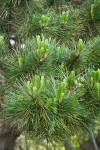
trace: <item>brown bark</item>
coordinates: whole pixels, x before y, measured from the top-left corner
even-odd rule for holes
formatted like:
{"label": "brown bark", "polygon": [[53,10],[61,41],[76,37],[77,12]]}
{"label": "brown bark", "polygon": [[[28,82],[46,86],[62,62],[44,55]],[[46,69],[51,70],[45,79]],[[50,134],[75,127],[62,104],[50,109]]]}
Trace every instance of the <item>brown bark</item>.
{"label": "brown bark", "polygon": [[72,144],[69,140],[66,140],[64,144],[65,150],[75,150]]}
{"label": "brown bark", "polygon": [[[1,120],[2,116],[1,113],[2,109],[1,105],[3,101],[3,99],[2,90],[0,90],[0,150],[13,150],[14,149],[15,141],[19,134],[15,131],[17,131],[15,127],[10,127],[10,124],[9,126],[7,122],[5,122],[2,118]],[[2,89],[4,83],[4,78],[2,73],[1,72],[0,70],[0,88]]]}
{"label": "brown bark", "polygon": [[15,131],[15,128],[10,127],[5,121],[1,120],[0,121],[0,150],[13,150],[14,148],[16,138],[20,135]]}

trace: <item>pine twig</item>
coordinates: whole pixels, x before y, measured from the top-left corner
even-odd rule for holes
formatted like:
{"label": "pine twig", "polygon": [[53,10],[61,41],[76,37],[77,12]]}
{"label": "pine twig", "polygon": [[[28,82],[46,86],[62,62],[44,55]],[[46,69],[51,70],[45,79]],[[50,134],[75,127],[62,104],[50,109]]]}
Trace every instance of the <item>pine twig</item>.
{"label": "pine twig", "polygon": [[90,137],[92,141],[94,148],[94,150],[99,150],[95,139],[94,135],[92,131],[90,131]]}

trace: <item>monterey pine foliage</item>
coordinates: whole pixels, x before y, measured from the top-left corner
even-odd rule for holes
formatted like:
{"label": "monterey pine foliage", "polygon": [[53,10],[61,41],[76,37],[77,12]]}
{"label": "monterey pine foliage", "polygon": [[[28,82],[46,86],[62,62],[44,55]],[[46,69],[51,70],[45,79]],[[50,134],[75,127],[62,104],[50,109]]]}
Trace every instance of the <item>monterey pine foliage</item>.
{"label": "monterey pine foliage", "polygon": [[[67,138],[69,141],[71,136],[76,134],[90,132],[100,123],[100,35],[99,37],[100,29],[100,0],[84,0],[86,1],[76,0],[72,1],[50,0],[39,1],[31,0],[3,0],[0,3],[1,12],[0,33],[0,70],[4,71],[5,80],[5,84],[3,84],[1,88],[5,91],[3,95],[3,102],[2,106],[3,110],[2,115],[10,124],[12,126],[17,126],[19,132],[24,132],[32,139],[37,142],[46,140],[48,142],[64,145]],[[12,39],[12,34],[16,45],[10,46],[9,40]]]}

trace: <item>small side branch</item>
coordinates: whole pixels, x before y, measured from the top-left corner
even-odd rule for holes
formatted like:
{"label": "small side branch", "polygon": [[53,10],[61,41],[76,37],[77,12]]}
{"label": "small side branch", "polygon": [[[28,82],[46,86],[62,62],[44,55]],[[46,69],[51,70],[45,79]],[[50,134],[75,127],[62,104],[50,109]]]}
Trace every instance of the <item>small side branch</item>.
{"label": "small side branch", "polygon": [[95,139],[94,135],[92,131],[90,131],[90,137],[92,141],[94,148],[94,150],[99,150]]}

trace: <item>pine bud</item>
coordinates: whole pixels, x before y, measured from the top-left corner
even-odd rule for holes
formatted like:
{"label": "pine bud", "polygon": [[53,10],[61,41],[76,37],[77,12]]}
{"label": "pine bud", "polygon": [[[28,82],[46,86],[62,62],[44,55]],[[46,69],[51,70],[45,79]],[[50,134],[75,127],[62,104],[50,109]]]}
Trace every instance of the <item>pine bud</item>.
{"label": "pine bud", "polygon": [[46,49],[43,47],[40,48],[42,49],[37,49],[37,54],[40,60],[41,61],[42,61],[47,57],[47,53],[48,49]]}
{"label": "pine bud", "polygon": [[62,86],[63,84],[63,92],[67,92],[66,91],[67,82],[66,79],[63,79]]}
{"label": "pine bud", "polygon": [[36,85],[40,86],[40,77],[37,75],[35,75],[32,81],[32,86],[38,86]]}
{"label": "pine bud", "polygon": [[91,84],[93,87],[94,83],[94,80],[92,76],[90,80],[91,80]]}
{"label": "pine bud", "polygon": [[57,100],[57,98],[55,98],[53,99],[55,104],[56,104]]}
{"label": "pine bud", "polygon": [[4,37],[2,36],[0,36],[0,47],[1,49],[3,45]]}
{"label": "pine bud", "polygon": [[38,90],[36,86],[33,86],[33,95],[35,98],[38,93]]}
{"label": "pine bud", "polygon": [[44,82],[44,76],[41,76],[41,86],[43,86]]}
{"label": "pine bud", "polygon": [[57,112],[57,108],[55,104],[53,107],[53,109],[56,113]]}
{"label": "pine bud", "polygon": [[68,20],[69,16],[69,11],[66,11],[66,22]]}
{"label": "pine bud", "polygon": [[42,75],[40,80],[40,76],[36,75],[35,75],[32,82],[32,87],[33,95],[36,96],[41,92],[44,82],[44,75],[43,77]]}
{"label": "pine bud", "polygon": [[100,72],[100,69],[97,70]]}
{"label": "pine bud", "polygon": [[59,89],[60,93],[64,93],[65,95],[66,91],[66,80],[62,80],[64,81],[60,83]]}
{"label": "pine bud", "polygon": [[80,83],[79,83],[78,87],[79,85],[79,90],[84,92],[84,85]]}
{"label": "pine bud", "polygon": [[100,98],[100,83],[97,83],[97,90],[98,98]]}
{"label": "pine bud", "polygon": [[94,0],[94,4],[97,5],[98,5],[98,4],[100,1],[100,0]]}
{"label": "pine bud", "polygon": [[59,67],[61,72],[65,72],[65,70],[64,63],[62,63]]}
{"label": "pine bud", "polygon": [[96,81],[98,81],[99,77],[99,73],[100,72],[96,71]]}
{"label": "pine bud", "polygon": [[38,44],[41,40],[40,36],[38,34],[37,38],[37,42]]}
{"label": "pine bud", "polygon": [[49,18],[44,15],[43,16],[42,14],[41,19],[39,22],[40,26],[44,26],[48,24],[49,20]]}
{"label": "pine bud", "polygon": [[59,59],[61,50],[60,47],[57,47],[56,55],[57,59]]}
{"label": "pine bud", "polygon": [[23,58],[21,57],[18,58],[19,67],[22,69],[23,67]]}
{"label": "pine bud", "polygon": [[55,92],[57,100],[59,100],[60,103],[63,99],[64,97],[64,96],[66,93],[66,79],[64,79],[59,85],[58,89],[55,90]]}
{"label": "pine bud", "polygon": [[44,53],[44,48],[42,47],[39,49],[37,49],[37,53],[39,58],[41,59]]}
{"label": "pine bud", "polygon": [[43,87],[44,81],[44,76],[41,76],[40,86],[38,92],[39,93],[40,93]]}
{"label": "pine bud", "polygon": [[98,69],[98,75],[100,78],[100,69]]}
{"label": "pine bud", "polygon": [[44,45],[48,47],[49,43],[48,44],[48,39],[45,39],[44,43],[46,44]]}
{"label": "pine bud", "polygon": [[94,4],[98,2],[98,0],[94,0]]}
{"label": "pine bud", "polygon": [[94,18],[94,4],[91,4],[91,16],[93,20]]}
{"label": "pine bud", "polygon": [[24,96],[21,94],[19,95],[18,96],[18,100],[24,100]]}
{"label": "pine bud", "polygon": [[37,48],[38,46],[37,50],[37,54],[39,58],[40,61],[42,61],[47,57],[47,53],[49,49],[48,39],[44,39],[44,38],[43,36],[41,41],[40,36],[37,36]]}
{"label": "pine bud", "polygon": [[69,11],[65,11],[67,12],[63,11],[60,17],[60,20],[62,24],[64,24],[68,21],[69,15]]}
{"label": "pine bud", "polygon": [[28,81],[27,84],[28,91],[31,96],[32,93],[32,83],[31,85],[30,81]]}
{"label": "pine bud", "polygon": [[75,83],[75,71],[71,71],[71,72],[68,78],[68,84],[69,86],[73,86]]}
{"label": "pine bud", "polygon": [[83,40],[81,39],[80,38],[77,44],[77,48],[80,53],[83,49]]}
{"label": "pine bud", "polygon": [[96,84],[96,80],[97,82],[99,78],[99,72],[97,71],[91,71],[91,76],[94,84],[95,82]]}
{"label": "pine bud", "polygon": [[43,22],[46,23],[48,19],[45,15],[42,15],[41,17]]}
{"label": "pine bud", "polygon": [[65,83],[63,82],[61,82],[60,87],[61,92],[64,92],[66,90],[65,87]]}
{"label": "pine bud", "polygon": [[49,107],[49,109],[52,104],[52,98],[48,98],[46,102],[47,107]]}
{"label": "pine bud", "polygon": [[64,98],[65,93],[61,93],[59,98],[59,102],[63,102],[62,101]]}

